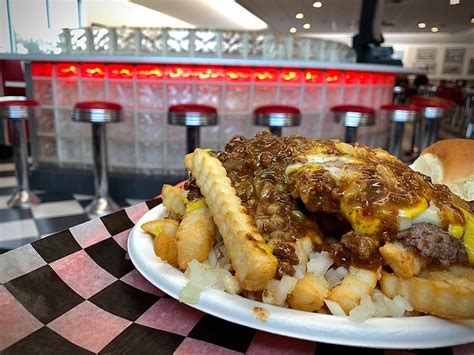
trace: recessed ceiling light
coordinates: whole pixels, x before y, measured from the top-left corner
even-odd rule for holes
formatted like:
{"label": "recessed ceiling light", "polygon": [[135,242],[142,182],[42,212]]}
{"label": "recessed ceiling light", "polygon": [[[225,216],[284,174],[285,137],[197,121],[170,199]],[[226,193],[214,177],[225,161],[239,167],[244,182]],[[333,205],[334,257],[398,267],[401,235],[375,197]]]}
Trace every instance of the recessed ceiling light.
{"label": "recessed ceiling light", "polygon": [[302,13],[297,13],[295,17],[297,18],[295,19],[303,19],[304,18],[304,14]]}
{"label": "recessed ceiling light", "polygon": [[456,5],[460,3],[460,0],[450,0],[449,3],[451,5]]}
{"label": "recessed ceiling light", "polygon": [[304,29],[310,29],[311,27],[312,26],[308,23],[305,23],[303,26]]}
{"label": "recessed ceiling light", "polygon": [[426,28],[426,24],[427,23],[422,22],[418,23],[418,28]]}
{"label": "recessed ceiling light", "polygon": [[296,33],[297,31],[298,30],[294,27],[293,27],[289,29],[289,32],[292,33]]}
{"label": "recessed ceiling light", "polygon": [[313,3],[313,7],[317,8],[321,8],[323,6],[322,2],[318,1],[317,1]]}
{"label": "recessed ceiling light", "polygon": [[432,27],[431,30],[431,32],[439,32],[439,28],[437,27]]}

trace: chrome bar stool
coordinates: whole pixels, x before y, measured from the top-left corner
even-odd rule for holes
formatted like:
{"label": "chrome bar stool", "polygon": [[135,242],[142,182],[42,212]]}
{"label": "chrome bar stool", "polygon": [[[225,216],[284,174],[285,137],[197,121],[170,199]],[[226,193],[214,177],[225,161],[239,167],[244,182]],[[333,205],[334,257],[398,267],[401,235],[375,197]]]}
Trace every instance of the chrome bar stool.
{"label": "chrome bar stool", "polygon": [[85,209],[87,213],[93,216],[100,216],[108,214],[119,209],[118,205],[109,197],[108,168],[107,146],[106,129],[105,124],[119,122],[121,119],[122,108],[119,104],[108,102],[93,101],[91,102],[80,102],[75,105],[72,112],[72,120],[78,122],[92,123],[92,137],[94,168],[94,176],[95,198]]}
{"label": "chrome bar stool", "polygon": [[388,147],[389,152],[399,158],[402,158],[402,147],[405,130],[405,126],[407,123],[412,124],[413,128],[412,145],[412,151],[418,151],[419,149],[420,134],[417,123],[420,119],[420,108],[414,106],[404,105],[386,105],[381,107],[381,110],[385,112],[386,116],[391,122],[391,130]]}
{"label": "chrome bar stool", "polygon": [[264,105],[256,108],[253,113],[253,125],[259,126],[268,127],[271,133],[277,136],[282,136],[282,131],[284,127],[292,127],[299,126],[301,122],[301,114],[299,109],[291,106],[281,105]]}
{"label": "chrome bar stool", "polygon": [[375,111],[369,107],[354,105],[339,105],[331,108],[331,112],[333,112],[336,123],[341,124],[345,126],[345,133],[344,142],[348,143],[352,143],[356,142],[357,138],[357,133],[358,127],[366,126],[370,126],[375,124]]}
{"label": "chrome bar stool", "polygon": [[442,121],[444,117],[448,117],[452,110],[455,104],[450,100],[427,96],[415,96],[410,99],[410,101],[413,105],[420,108],[423,119],[421,131],[421,137],[420,150],[423,150],[437,141]]}
{"label": "chrome bar stool", "polygon": [[4,98],[0,101],[0,119],[8,119],[10,123],[12,138],[12,143],[15,168],[15,172],[17,183],[16,190],[7,202],[7,206],[19,208],[28,208],[41,202],[40,199],[30,190],[28,174],[28,151],[26,130],[25,126],[27,121],[35,118],[39,113],[39,107],[37,102],[33,100],[28,100],[23,97],[12,97],[12,99]]}
{"label": "chrome bar stool", "polygon": [[200,146],[200,127],[217,125],[218,121],[218,117],[217,110],[210,106],[198,104],[181,104],[179,105],[170,106],[168,112],[168,124],[172,125],[185,126],[186,128],[186,152],[189,153],[193,152],[196,148]]}

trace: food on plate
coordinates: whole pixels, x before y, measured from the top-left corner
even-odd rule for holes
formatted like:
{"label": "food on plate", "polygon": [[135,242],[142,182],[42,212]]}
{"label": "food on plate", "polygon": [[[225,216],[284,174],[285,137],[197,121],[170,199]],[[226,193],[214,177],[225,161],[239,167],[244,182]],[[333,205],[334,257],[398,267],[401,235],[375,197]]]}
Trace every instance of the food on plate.
{"label": "food on plate", "polygon": [[209,254],[213,247],[215,240],[216,227],[203,197],[187,203],[185,212],[176,234],[177,241],[178,259],[179,266],[183,271],[187,268],[189,263],[194,259],[200,262],[207,260]]}
{"label": "food on plate", "polygon": [[173,186],[166,184],[164,184],[162,188],[162,198],[163,204],[169,213],[169,217],[175,219],[180,220],[184,216],[186,209],[187,193],[183,189]]}
{"label": "food on plate", "polygon": [[471,205],[474,209],[474,140],[470,139],[445,139],[437,142],[424,150],[411,166],[415,170],[430,177],[433,183],[446,185],[451,191],[467,201],[471,201]]}
{"label": "food on plate", "polygon": [[[221,153],[198,149],[185,157],[184,163],[190,175],[185,187],[187,195],[181,198],[185,207],[184,218],[173,212],[173,219],[182,220],[178,230],[178,261],[180,257],[180,230],[186,225],[187,253],[199,255],[200,262],[187,258],[187,274],[192,276],[189,284],[183,291],[185,300],[195,300],[196,292],[207,286],[221,288],[266,303],[305,311],[346,315],[358,323],[369,317],[382,316],[399,316],[421,312],[449,318],[474,318],[474,215],[468,203],[451,192],[446,186],[433,184],[429,178],[413,170],[382,149],[372,149],[362,145],[311,139],[298,136],[278,137],[262,131],[250,140],[236,135]],[[197,222],[187,221],[187,216],[198,205],[201,210],[198,217],[217,227],[213,238],[201,238]],[[451,305],[448,299],[454,300],[458,305]],[[207,241],[202,248],[200,240]]]}
{"label": "food on plate", "polygon": [[163,260],[175,267],[178,267],[178,250],[175,236],[178,230],[180,224],[176,221],[171,219],[160,219],[162,220],[150,221],[145,223],[141,226],[142,230],[154,238],[153,243],[154,253]]}
{"label": "food on plate", "polygon": [[149,234],[154,238],[158,235],[163,233],[170,235],[175,235],[180,225],[178,221],[171,219],[168,218],[164,219],[151,221],[144,223],[141,227],[145,232]]}
{"label": "food on plate", "polygon": [[399,277],[394,274],[384,273],[380,282],[382,292],[389,297],[392,298],[399,295],[407,299],[416,310],[431,314],[449,318],[474,318],[474,283],[464,278],[458,276],[454,276],[447,272],[444,278],[438,278],[440,274],[435,274],[431,278],[431,272],[428,272],[427,278],[416,277],[408,278]]}
{"label": "food on plate", "polygon": [[191,173],[195,179],[200,191],[205,198],[215,222],[223,239],[238,280],[244,289],[252,291],[263,289],[267,282],[274,278],[276,272],[277,262],[270,248],[266,245],[255,224],[242,205],[221,162],[202,149],[196,149],[193,153],[186,155],[184,162],[185,166]]}

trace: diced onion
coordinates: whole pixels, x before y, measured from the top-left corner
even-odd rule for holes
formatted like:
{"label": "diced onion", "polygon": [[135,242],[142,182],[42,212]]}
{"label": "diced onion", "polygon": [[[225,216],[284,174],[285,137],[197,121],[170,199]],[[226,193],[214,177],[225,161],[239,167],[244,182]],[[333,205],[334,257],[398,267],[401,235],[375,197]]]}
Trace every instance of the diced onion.
{"label": "diced onion", "polygon": [[347,269],[345,267],[341,266],[336,269],[331,268],[326,272],[325,277],[326,279],[329,283],[331,288],[337,286],[348,273]]}
{"label": "diced onion", "polygon": [[398,227],[399,231],[407,230],[408,229],[412,227],[412,221],[410,218],[402,217],[399,216],[398,219]]}
{"label": "diced onion", "polygon": [[307,265],[307,270],[308,272],[312,272],[317,275],[323,276],[327,271],[332,264],[333,264],[333,260],[331,257],[327,252],[324,251],[320,253],[315,253],[314,258],[310,253],[310,260]]}
{"label": "diced onion", "polygon": [[346,316],[345,312],[344,311],[340,305],[336,302],[331,300],[324,299],[324,301],[327,307],[332,314],[336,316]]}
{"label": "diced onion", "polygon": [[223,282],[224,290],[229,293],[232,294],[236,294],[241,293],[242,289],[238,281],[235,277],[235,276],[228,274],[230,275],[225,275]]}
{"label": "diced onion", "polygon": [[302,264],[299,264],[294,266],[293,267],[295,271],[295,272],[293,276],[294,277],[298,279],[304,278],[303,277],[306,269],[306,265]]}
{"label": "diced onion", "polygon": [[214,268],[218,266],[218,261],[215,249],[212,249],[209,254],[207,261],[210,266],[210,267]]}
{"label": "diced onion", "polygon": [[376,309],[373,302],[370,296],[366,294],[362,294],[360,305],[353,308],[349,313],[349,319],[354,322],[361,323],[369,318],[374,317]]}
{"label": "diced onion", "polygon": [[292,291],[296,285],[298,279],[295,278],[290,276],[284,275],[280,281],[280,282],[275,293],[275,300],[277,304],[282,304],[284,303],[286,299],[288,294],[292,292]]}
{"label": "diced onion", "polygon": [[179,297],[179,301],[184,303],[191,304],[197,304],[199,300],[200,294],[204,289],[205,288],[201,286],[191,282],[187,282],[189,283],[182,289]]}

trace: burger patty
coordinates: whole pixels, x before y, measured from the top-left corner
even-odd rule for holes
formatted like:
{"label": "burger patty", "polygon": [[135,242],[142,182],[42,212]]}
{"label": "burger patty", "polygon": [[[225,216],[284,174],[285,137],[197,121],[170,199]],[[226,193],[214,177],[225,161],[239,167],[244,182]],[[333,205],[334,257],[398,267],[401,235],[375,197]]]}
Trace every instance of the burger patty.
{"label": "burger patty", "polygon": [[405,245],[412,247],[418,250],[422,256],[428,257],[438,261],[443,265],[447,265],[458,262],[467,262],[467,255],[461,240],[453,238],[450,234],[434,225],[426,223],[414,224],[410,229],[398,233],[397,238],[404,242]]}

